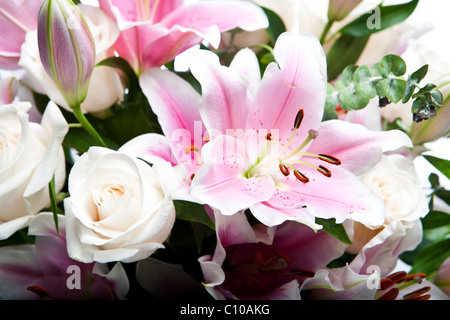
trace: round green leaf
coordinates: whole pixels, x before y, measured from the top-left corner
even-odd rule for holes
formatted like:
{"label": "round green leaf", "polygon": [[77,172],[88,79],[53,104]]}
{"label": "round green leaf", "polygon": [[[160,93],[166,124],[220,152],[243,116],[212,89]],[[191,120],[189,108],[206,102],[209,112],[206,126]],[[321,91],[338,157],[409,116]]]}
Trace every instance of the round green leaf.
{"label": "round green leaf", "polygon": [[391,54],[383,57],[380,61],[380,66],[379,64],[381,75],[383,76],[387,76],[391,74],[398,77],[404,75],[406,72],[406,64],[402,58],[396,55]]}
{"label": "round green leaf", "polygon": [[406,89],[406,80],[402,79],[386,79],[382,81],[383,85],[383,89],[386,97],[394,103],[396,103],[400,101],[403,97],[405,93]]}
{"label": "round green leaf", "polygon": [[373,80],[374,78],[369,67],[366,65],[358,67],[355,72],[354,79],[355,87],[359,94],[368,98],[374,98],[377,94],[375,83]]}

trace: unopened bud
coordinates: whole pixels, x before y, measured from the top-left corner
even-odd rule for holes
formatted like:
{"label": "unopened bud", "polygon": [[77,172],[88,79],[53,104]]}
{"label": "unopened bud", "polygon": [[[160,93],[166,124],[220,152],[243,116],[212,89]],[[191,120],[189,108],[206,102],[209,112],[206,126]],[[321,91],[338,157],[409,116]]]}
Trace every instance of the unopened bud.
{"label": "unopened bud", "polygon": [[67,103],[72,109],[78,106],[85,100],[87,93],[90,79],[95,63],[95,59],[96,55],[94,42],[89,29],[78,7],[70,0],[45,0],[42,4],[39,12],[38,21],[38,41],[40,58],[45,70],[58,87]]}

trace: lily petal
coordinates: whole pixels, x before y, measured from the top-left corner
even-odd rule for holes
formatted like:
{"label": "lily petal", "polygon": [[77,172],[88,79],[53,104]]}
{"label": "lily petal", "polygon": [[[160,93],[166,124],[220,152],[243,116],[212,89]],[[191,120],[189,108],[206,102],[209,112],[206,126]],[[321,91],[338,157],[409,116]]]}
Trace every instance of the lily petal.
{"label": "lily petal", "polygon": [[382,153],[384,152],[398,149],[404,146],[408,147],[412,147],[412,143],[408,136],[399,130],[383,131],[371,131],[361,125],[337,120],[331,120],[322,123],[319,129],[319,133],[313,144],[312,143],[307,152],[327,154],[337,158],[343,163],[339,166],[359,175],[372,167],[381,160]]}
{"label": "lily petal", "polygon": [[248,114],[248,107],[251,103],[247,89],[247,85],[236,71],[221,65],[218,56],[209,51],[203,50],[198,50],[191,55],[190,66],[191,72],[200,83],[202,87],[202,97],[203,99],[200,112],[208,132],[217,132],[223,134],[227,134],[227,129],[239,129],[244,130],[246,127],[246,121]]}
{"label": "lily petal", "polygon": [[[275,191],[275,185],[272,178],[268,176],[250,178],[246,178],[242,175],[246,167],[244,154],[245,146],[244,142],[231,136],[220,136],[207,143],[203,149],[202,156],[205,162],[195,176],[191,186],[191,191],[192,195],[219,210],[225,215],[231,215],[241,210],[244,210],[255,203],[269,199]],[[238,152],[230,152],[227,148],[232,147],[237,148]],[[221,155],[216,153],[222,151]]]}
{"label": "lily petal", "polygon": [[308,135],[308,130],[317,128],[321,122],[326,93],[326,67],[325,56],[318,40],[311,35],[284,33],[278,39],[275,45],[274,54],[278,65],[271,63],[267,68],[262,79],[261,84],[250,110],[250,114],[248,119],[247,128],[279,130],[280,141],[282,145],[288,141],[292,134],[297,113],[301,109],[305,110],[302,123],[291,145],[299,145]]}
{"label": "lily petal", "polygon": [[[383,201],[377,196],[356,176],[344,169],[337,167],[333,167],[332,174],[330,178],[324,176],[313,168],[305,167],[302,172],[311,180],[305,184],[291,176],[286,177],[278,182],[281,186],[278,190],[279,194],[278,196],[283,198],[283,203],[286,207],[290,202],[293,206],[298,203],[305,204],[309,213],[321,218],[335,218],[337,223],[341,223],[348,218],[372,226],[379,226],[383,224],[385,207]],[[304,222],[310,224],[310,219]],[[268,202],[271,202],[278,199],[272,199]]]}
{"label": "lily petal", "polygon": [[[268,27],[268,20],[266,15],[261,8],[251,3],[239,1],[209,1],[207,2],[199,2],[189,5],[180,7],[162,19],[160,23],[169,28],[178,25],[186,28],[190,28],[206,34],[212,25],[216,25],[218,33],[238,28],[248,31],[253,31]],[[217,48],[219,44],[215,39],[206,37],[206,40],[210,42],[213,46]]]}

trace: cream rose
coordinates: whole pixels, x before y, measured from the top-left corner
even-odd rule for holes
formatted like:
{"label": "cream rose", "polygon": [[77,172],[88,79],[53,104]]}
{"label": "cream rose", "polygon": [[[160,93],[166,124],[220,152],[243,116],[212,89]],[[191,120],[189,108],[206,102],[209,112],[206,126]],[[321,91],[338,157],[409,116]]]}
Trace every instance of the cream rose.
{"label": "cream rose", "polygon": [[22,102],[4,105],[0,105],[0,201],[1,205],[0,212],[0,239],[5,239],[18,230],[27,226],[32,217],[41,210],[50,204],[48,185],[54,175],[57,192],[61,189],[65,180],[65,163],[63,150],[61,145],[68,128],[67,123],[58,107],[54,103],[50,102],[47,107],[40,124],[28,121],[28,111],[31,107],[30,103]]}
{"label": "cream rose", "polygon": [[139,159],[131,157],[122,152],[99,147],[92,147],[76,161],[69,175],[69,188],[70,198],[65,199],[64,205],[67,219],[66,231],[68,252],[73,259],[83,262],[90,262],[95,261],[104,263],[114,261],[130,262],[140,260],[149,256],[156,250],[163,247],[163,243],[169,235],[175,220],[175,210],[171,195],[172,191],[178,186],[178,182],[170,164],[165,162],[156,163],[152,166]]}
{"label": "cream rose", "polygon": [[353,245],[347,250],[351,252],[358,252],[370,240],[376,236],[386,228],[393,229],[397,233],[403,233],[410,229],[415,228],[418,221],[428,213],[428,202],[425,194],[418,179],[413,162],[404,156],[396,154],[393,154],[388,156],[384,156],[380,162],[364,175],[363,182],[384,201],[385,207],[385,221],[383,226],[376,228],[370,228],[359,223],[354,223],[354,232]]}

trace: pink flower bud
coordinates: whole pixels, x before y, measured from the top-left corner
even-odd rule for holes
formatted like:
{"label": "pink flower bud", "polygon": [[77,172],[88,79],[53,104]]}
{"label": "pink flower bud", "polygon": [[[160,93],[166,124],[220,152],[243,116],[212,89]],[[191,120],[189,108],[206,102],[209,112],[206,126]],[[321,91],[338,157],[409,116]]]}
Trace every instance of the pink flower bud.
{"label": "pink flower bud", "polygon": [[40,57],[42,63],[46,71],[56,84],[60,90],[64,98],[70,107],[74,108],[80,105],[86,97],[90,79],[95,63],[95,48],[93,39],[89,29],[78,7],[70,0],[45,0],[40,8],[38,20],[38,41]]}

